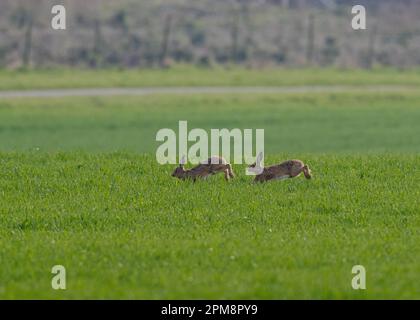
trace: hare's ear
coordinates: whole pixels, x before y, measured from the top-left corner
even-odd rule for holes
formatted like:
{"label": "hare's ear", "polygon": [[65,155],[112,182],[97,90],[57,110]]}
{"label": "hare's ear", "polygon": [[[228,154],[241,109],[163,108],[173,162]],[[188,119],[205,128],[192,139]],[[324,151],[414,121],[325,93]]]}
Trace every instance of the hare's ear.
{"label": "hare's ear", "polygon": [[263,159],[263,152],[260,152],[257,157],[256,161],[256,165],[257,167],[261,167],[261,163]]}
{"label": "hare's ear", "polygon": [[187,156],[183,155],[180,161],[180,165],[178,166],[183,167],[185,165],[186,161],[186,157]]}

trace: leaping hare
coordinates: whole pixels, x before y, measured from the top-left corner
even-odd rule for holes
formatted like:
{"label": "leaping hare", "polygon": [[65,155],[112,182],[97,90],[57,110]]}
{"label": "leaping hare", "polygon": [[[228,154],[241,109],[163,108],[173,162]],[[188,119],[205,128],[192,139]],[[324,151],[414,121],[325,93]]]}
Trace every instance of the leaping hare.
{"label": "leaping hare", "polygon": [[261,162],[263,157],[262,152],[258,154],[256,162],[249,167],[249,171],[261,172],[255,176],[254,182],[263,182],[271,180],[280,180],[297,177],[303,172],[306,179],[311,179],[311,172],[308,166],[304,164],[301,160],[289,160],[277,165],[273,165],[268,167],[261,167]]}
{"label": "leaping hare", "polygon": [[176,168],[172,174],[172,177],[176,177],[182,180],[191,179],[195,182],[197,178],[205,179],[211,175],[223,172],[227,181],[231,178],[234,178],[234,174],[231,165],[222,157],[214,156],[210,157],[207,161],[205,161],[193,168],[188,170],[184,169],[185,160],[185,156],[180,160],[180,165]]}

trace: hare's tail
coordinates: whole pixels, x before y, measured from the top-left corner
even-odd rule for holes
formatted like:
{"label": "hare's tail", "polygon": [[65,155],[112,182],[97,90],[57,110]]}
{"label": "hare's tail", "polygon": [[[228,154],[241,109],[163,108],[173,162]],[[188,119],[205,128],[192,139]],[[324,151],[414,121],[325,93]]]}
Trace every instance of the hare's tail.
{"label": "hare's tail", "polygon": [[302,170],[306,179],[310,179],[312,178],[311,171],[307,165],[304,165]]}

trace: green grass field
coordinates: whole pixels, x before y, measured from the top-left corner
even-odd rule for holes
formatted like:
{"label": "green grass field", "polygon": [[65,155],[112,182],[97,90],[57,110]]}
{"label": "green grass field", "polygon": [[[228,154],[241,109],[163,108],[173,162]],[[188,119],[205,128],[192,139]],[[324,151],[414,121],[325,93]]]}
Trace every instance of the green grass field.
{"label": "green grass field", "polygon": [[211,95],[124,97],[83,97],[40,99],[8,99],[0,100],[0,151],[27,151],[38,150],[42,152],[81,150],[88,152],[128,151],[140,153],[155,153],[159,143],[155,141],[156,133],[160,128],[171,128],[178,132],[178,121],[187,120],[190,129],[199,128],[209,129],[214,128],[264,128],[267,153],[293,152],[336,153],[360,152],[364,153],[391,152],[420,152],[419,128],[420,110],[420,93],[370,94],[365,93],[321,94],[307,94]]}
{"label": "green grass field", "polygon": [[[420,280],[420,190],[420,91],[388,93],[243,94],[128,97],[0,99],[0,298],[51,298],[55,299],[98,298],[182,299],[193,298],[339,299],[420,298],[418,284]],[[226,184],[221,175],[195,183],[179,181],[171,177],[172,165],[158,165],[155,159],[156,131],[166,127],[176,129],[179,120],[188,120],[189,128],[265,128],[266,163],[275,163],[290,158],[299,158],[308,163],[314,174],[312,181],[300,178],[257,185],[251,183],[252,178],[245,175],[245,165],[235,165],[236,179]],[[56,291],[51,288],[51,267],[57,264],[65,265],[67,272],[67,290]],[[351,288],[352,266],[361,264],[367,269],[367,290],[357,291]],[[364,79],[370,84],[376,72],[385,80],[375,83],[392,83],[404,77],[397,74],[384,77],[388,71],[376,71]],[[148,71],[165,85],[171,85],[170,78]],[[331,82],[331,70],[314,76],[324,79],[324,84]],[[2,88],[29,88],[29,80],[25,85],[3,84]],[[117,86],[110,77],[102,81]],[[416,80],[418,76],[408,73],[407,78]]]}
{"label": "green grass field", "polygon": [[[85,153],[72,152],[53,154],[1,154],[2,175],[0,182],[2,200],[1,211],[1,298],[279,298],[418,298],[420,222],[419,216],[418,189],[420,156],[318,156],[297,154],[312,166],[316,178],[308,182],[303,178],[262,185],[252,185],[239,166],[233,168],[240,177],[227,185],[221,175],[210,181],[195,183],[183,183],[170,177],[171,166],[158,166],[153,157],[122,153],[90,155]],[[364,264],[368,275],[367,291],[353,291],[350,285],[352,265]],[[67,291],[51,290],[50,267],[62,263],[67,269]],[[270,156],[267,161],[281,161],[285,156]]]}

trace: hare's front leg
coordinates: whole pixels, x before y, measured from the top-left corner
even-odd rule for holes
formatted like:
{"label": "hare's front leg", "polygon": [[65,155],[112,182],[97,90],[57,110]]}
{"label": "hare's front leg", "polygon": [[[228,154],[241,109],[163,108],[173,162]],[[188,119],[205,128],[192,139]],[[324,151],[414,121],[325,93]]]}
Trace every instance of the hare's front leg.
{"label": "hare's front leg", "polygon": [[234,178],[235,176],[233,172],[232,168],[230,164],[226,164],[227,169],[228,173],[231,178]]}
{"label": "hare's front leg", "polygon": [[312,178],[311,171],[307,165],[303,165],[303,166],[297,169],[298,170],[293,170],[293,171],[290,177],[293,178],[299,176],[302,172],[307,180]]}
{"label": "hare's front leg", "polygon": [[229,180],[230,178],[234,178],[235,176],[233,172],[232,167],[231,165],[227,163],[224,167],[225,177],[226,180]]}
{"label": "hare's front leg", "polygon": [[303,169],[302,170],[306,179],[310,179],[312,178],[311,171],[307,165],[304,165]]}

